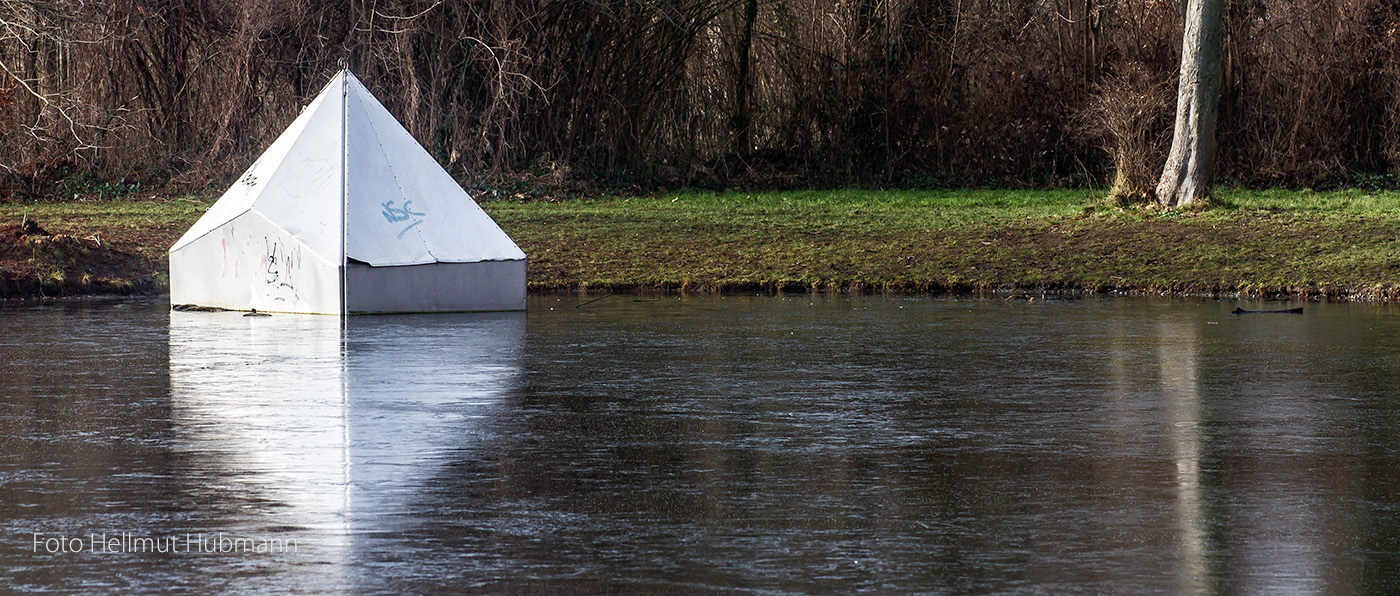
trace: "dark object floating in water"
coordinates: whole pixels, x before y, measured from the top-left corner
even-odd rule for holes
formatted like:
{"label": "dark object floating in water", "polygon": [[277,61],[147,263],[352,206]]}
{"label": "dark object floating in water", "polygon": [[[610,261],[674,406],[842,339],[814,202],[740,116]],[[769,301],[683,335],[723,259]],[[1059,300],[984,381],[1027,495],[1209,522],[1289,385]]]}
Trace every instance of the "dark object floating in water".
{"label": "dark object floating in water", "polygon": [[245,317],[263,317],[272,316],[268,313],[261,313],[252,308],[249,312],[243,315]]}
{"label": "dark object floating in water", "polygon": [[1303,314],[1303,307],[1298,307],[1289,309],[1275,310],[1247,310],[1237,307],[1230,313],[1235,315],[1250,314]]}
{"label": "dark object floating in water", "polygon": [[228,310],[226,309],[218,307],[203,306],[191,304],[177,304],[172,306],[172,310],[184,312],[223,312]]}
{"label": "dark object floating in water", "polygon": [[576,308],[581,308],[599,301],[609,297],[613,294],[609,293],[597,298],[576,305]]}

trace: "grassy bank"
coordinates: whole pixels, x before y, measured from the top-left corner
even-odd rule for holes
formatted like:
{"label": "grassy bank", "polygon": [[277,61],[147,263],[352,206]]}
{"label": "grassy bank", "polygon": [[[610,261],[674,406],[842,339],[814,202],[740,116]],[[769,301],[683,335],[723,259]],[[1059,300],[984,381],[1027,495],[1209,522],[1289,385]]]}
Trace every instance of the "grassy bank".
{"label": "grassy bank", "polygon": [[[1083,191],[971,191],[820,191],[741,193],[682,192],[654,197],[619,197],[559,203],[486,203],[485,207],[530,256],[529,284],[533,290],[624,289],[738,290],[887,289],[910,291],[1057,290],[1200,293],[1293,294],[1379,300],[1400,298],[1400,195],[1359,192],[1222,191],[1222,205],[1206,211],[1114,210]],[[163,288],[164,251],[208,204],[188,199],[0,205],[0,235],[27,213],[51,233],[100,240],[109,261],[128,263],[124,270],[85,271],[68,252],[49,256],[42,247],[8,243],[10,269],[21,256],[42,269],[3,273],[11,294],[19,292],[16,276],[51,277],[61,268],[64,284],[48,286],[49,293],[82,291],[74,279],[109,279],[134,289]]]}
{"label": "grassy bank", "polygon": [[563,289],[581,286],[717,289],[762,288],[839,288],[947,291],[1071,289],[1093,291],[1278,294],[1289,293],[1372,299],[1400,298],[1400,196],[1351,192],[1223,191],[1221,206],[1202,212],[1104,209],[1097,198],[1082,191],[972,191],[894,192],[840,191],[666,195],[658,198],[614,198],[567,205],[497,204],[490,211],[531,255],[531,285],[538,289]]}
{"label": "grassy bank", "polygon": [[[168,290],[166,250],[203,212],[212,201],[184,198],[136,200],[111,199],[77,200],[66,202],[22,202],[0,203],[0,297],[156,293]],[[37,225],[26,232],[21,224],[27,220]]]}

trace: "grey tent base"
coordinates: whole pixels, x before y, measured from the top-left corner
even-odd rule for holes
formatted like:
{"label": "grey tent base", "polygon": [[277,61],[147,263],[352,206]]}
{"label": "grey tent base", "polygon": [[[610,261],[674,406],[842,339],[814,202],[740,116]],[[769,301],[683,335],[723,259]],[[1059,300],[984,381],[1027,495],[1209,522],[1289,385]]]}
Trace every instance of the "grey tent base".
{"label": "grey tent base", "polygon": [[506,311],[525,310],[526,260],[463,263],[438,263],[401,266],[375,267],[352,261],[346,268],[346,289],[347,311],[353,314],[384,313]]}

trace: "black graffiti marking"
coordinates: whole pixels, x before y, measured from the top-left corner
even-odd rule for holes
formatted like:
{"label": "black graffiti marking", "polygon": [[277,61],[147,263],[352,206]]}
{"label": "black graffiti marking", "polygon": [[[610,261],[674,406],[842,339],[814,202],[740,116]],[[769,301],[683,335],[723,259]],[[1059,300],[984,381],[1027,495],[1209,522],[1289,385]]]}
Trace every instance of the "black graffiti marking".
{"label": "black graffiti marking", "polygon": [[[297,246],[288,247],[278,240],[265,236],[265,282],[277,292],[289,291],[293,300],[299,300],[299,294],[296,285],[297,281],[295,277],[296,272],[300,270],[302,262],[301,247]],[[275,300],[282,301],[285,297],[274,297]]]}

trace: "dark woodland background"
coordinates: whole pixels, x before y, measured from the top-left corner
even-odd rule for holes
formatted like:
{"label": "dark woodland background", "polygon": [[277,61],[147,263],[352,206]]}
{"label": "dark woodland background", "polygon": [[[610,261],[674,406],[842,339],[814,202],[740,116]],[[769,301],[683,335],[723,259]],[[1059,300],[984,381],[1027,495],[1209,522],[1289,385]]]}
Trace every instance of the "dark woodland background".
{"label": "dark woodland background", "polygon": [[[1178,0],[223,0],[0,0],[0,198],[61,194],[75,179],[90,187],[218,188],[250,163],[347,59],[355,73],[447,168],[464,181],[510,180],[536,184],[787,186],[1107,185],[1113,174],[1154,177],[1160,170],[1173,112],[1183,3]],[[1388,185],[1400,168],[1400,0],[1230,0],[1227,10],[1219,174],[1245,185]]]}

